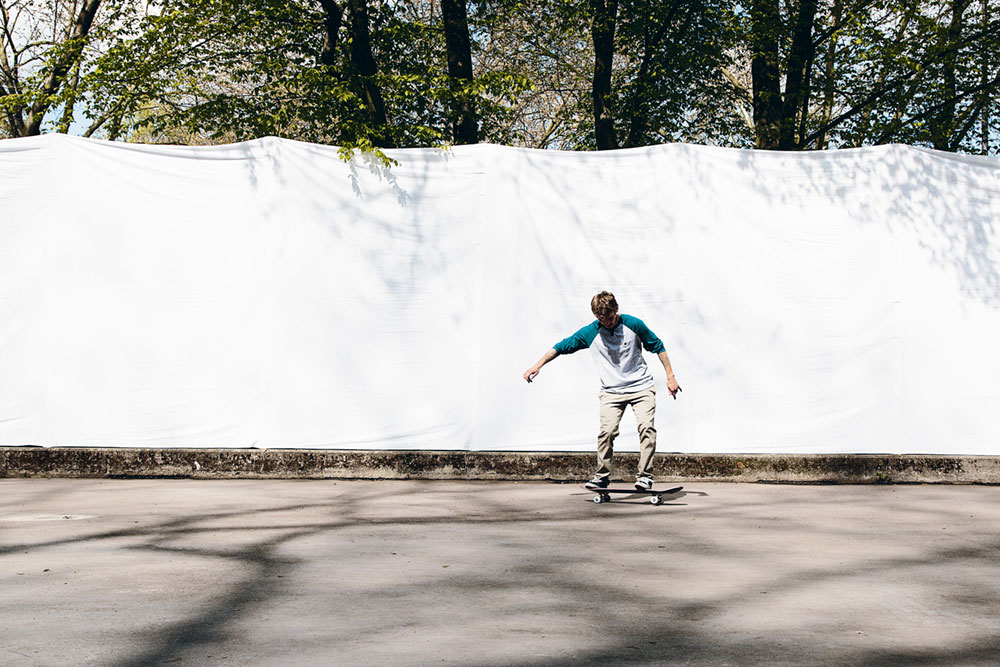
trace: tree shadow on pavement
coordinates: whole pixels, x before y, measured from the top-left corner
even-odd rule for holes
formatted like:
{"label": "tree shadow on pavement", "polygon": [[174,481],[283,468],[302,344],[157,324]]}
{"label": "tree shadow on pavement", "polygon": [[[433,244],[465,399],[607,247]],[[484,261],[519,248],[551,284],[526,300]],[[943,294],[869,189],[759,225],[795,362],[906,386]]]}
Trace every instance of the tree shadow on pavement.
{"label": "tree shadow on pavement", "polygon": [[[148,599],[127,646],[109,646],[108,666],[142,667],[174,662],[210,665],[224,656],[234,664],[451,664],[474,665],[739,664],[943,665],[989,663],[1000,649],[994,580],[1000,569],[1000,541],[994,532],[977,532],[965,506],[915,496],[920,490],[880,498],[877,507],[853,489],[775,487],[739,503],[740,494],[686,492],[687,505],[651,507],[648,502],[594,506],[566,486],[362,482],[313,487],[313,499],[291,503],[273,496],[221,511],[196,511],[135,528],[90,532],[63,539],[0,546],[0,556],[70,549],[148,556],[150,561],[172,555],[214,564],[218,580],[205,582],[201,601],[166,590],[183,611],[166,617],[150,613],[158,601]],[[997,499],[990,488],[982,506]]]}

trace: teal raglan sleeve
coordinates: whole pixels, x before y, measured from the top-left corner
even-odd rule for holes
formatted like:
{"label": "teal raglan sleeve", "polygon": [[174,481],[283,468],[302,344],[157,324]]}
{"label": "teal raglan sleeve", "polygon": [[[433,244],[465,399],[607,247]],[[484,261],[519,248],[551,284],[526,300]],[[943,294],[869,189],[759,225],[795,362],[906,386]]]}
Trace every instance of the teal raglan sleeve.
{"label": "teal raglan sleeve", "polygon": [[663,343],[645,324],[642,320],[632,316],[623,314],[621,317],[623,325],[632,330],[637,336],[641,342],[644,349],[650,353],[657,354],[665,350]]}
{"label": "teal raglan sleeve", "polygon": [[567,354],[571,354],[582,349],[588,348],[596,337],[598,332],[598,321],[594,322],[580,329],[572,335],[555,344],[552,348],[560,355]]}

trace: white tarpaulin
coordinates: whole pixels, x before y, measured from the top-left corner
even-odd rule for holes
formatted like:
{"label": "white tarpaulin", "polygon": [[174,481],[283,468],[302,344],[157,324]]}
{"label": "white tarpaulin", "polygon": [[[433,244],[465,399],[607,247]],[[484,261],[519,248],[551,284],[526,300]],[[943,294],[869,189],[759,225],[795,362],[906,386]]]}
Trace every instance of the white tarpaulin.
{"label": "white tarpaulin", "polygon": [[[553,344],[592,320],[588,300],[602,288],[615,292],[623,311],[642,319],[664,342],[684,393],[671,401],[658,360],[646,355],[659,384],[659,451],[732,452],[1000,454],[1000,353],[1000,163],[900,146],[817,153],[760,152],[678,145],[602,153],[560,153],[489,146],[389,151],[399,164],[387,170],[360,157],[346,164],[334,148],[273,139],[209,148],[140,146],[50,135],[0,142],[0,445],[426,449],[593,451],[597,425],[597,377],[588,352],[557,358],[528,386],[520,375]],[[630,412],[623,422],[619,450],[636,449]]]}

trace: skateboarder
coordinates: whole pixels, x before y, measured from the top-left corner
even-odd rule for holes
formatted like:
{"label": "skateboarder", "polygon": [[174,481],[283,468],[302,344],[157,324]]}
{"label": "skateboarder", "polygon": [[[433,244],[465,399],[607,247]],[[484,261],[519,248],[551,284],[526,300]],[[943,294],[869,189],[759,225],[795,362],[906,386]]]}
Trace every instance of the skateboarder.
{"label": "skateboarder", "polygon": [[641,448],[635,488],[639,490],[650,490],[653,484],[652,464],[656,446],[656,431],[654,427],[655,395],[654,379],[647,367],[642,354],[643,349],[657,355],[666,372],[668,390],[675,399],[680,390],[662,341],[638,318],[619,313],[616,298],[609,292],[603,291],[592,298],[591,308],[597,320],[585,326],[547,351],[537,363],[524,372],[523,378],[530,384],[543,366],[558,356],[589,348],[593,356],[602,384],[600,395],[600,429],[597,448],[598,467],[595,475],[586,486],[606,489],[610,480],[614,441],[619,431],[619,423],[626,407],[631,406],[637,422]]}

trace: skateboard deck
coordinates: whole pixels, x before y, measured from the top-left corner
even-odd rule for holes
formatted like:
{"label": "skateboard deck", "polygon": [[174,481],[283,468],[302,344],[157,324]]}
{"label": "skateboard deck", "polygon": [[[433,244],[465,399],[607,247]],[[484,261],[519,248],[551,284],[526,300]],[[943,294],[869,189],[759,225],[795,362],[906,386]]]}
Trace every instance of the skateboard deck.
{"label": "skateboard deck", "polygon": [[651,504],[658,505],[663,502],[662,496],[676,493],[684,488],[680,486],[667,489],[658,489],[640,490],[633,488],[599,488],[584,486],[584,488],[595,493],[594,502],[599,504],[611,501],[611,494],[620,494],[649,495]]}

